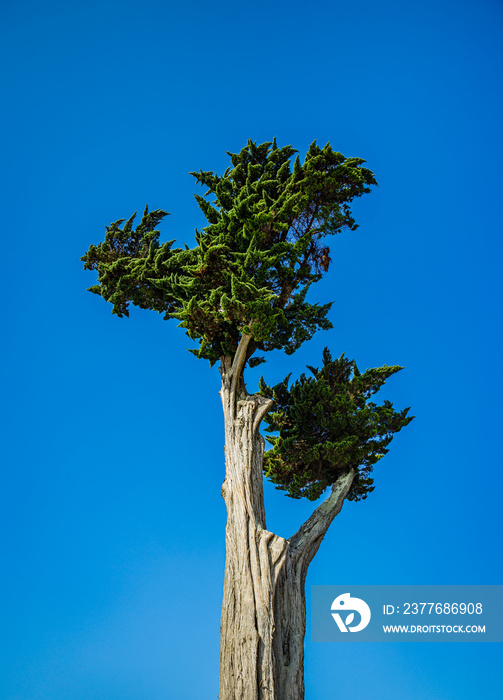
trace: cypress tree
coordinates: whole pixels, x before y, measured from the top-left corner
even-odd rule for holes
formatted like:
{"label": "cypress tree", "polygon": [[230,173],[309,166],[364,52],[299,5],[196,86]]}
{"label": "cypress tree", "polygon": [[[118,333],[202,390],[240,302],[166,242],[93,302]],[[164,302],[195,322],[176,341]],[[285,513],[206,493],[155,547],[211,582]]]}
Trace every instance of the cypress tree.
{"label": "cypress tree", "polygon": [[[311,367],[292,384],[289,377],[271,388],[262,378],[258,392],[249,395],[244,382],[244,369],[265,362],[265,354],[273,349],[292,354],[317,331],[332,328],[328,315],[332,304],[307,301],[310,288],[328,271],[331,261],[330,238],[344,229],[357,229],[350,205],[378,183],[361,158],[347,158],[327,145],[312,143],[302,163],[293,147],[278,147],[275,140],[258,145],[251,141],[238,153],[228,153],[231,164],[222,176],[208,170],[191,173],[206,192],[195,197],[209,224],[195,234],[195,247],[174,248],[174,241],[161,242],[158,226],[167,215],[165,210],[146,211],[135,228],[136,214],[107,226],[104,242],[91,246],[82,259],[85,269],[98,271],[98,281],[89,290],[112,304],[112,313],[128,317],[131,304],[161,313],[166,320],[175,319],[197,346],[191,352],[211,365],[218,363],[222,384],[220,393],[224,409],[226,477],[221,491],[227,507],[226,560],[221,632],[221,667],[220,700],[303,700],[303,643],[305,632],[305,579],[309,565],[345,499],[361,501],[373,490],[372,468],[387,452],[394,435],[412,420],[407,409],[396,411],[388,400],[379,405],[371,400],[388,378],[403,368],[385,366],[360,372],[355,361],[342,356],[335,360],[325,348],[320,368]],[[285,539],[267,530],[263,497],[263,474],[290,497],[316,500],[329,489],[328,497],[292,537]],[[270,447],[264,454],[264,440],[259,431],[264,421]]]}

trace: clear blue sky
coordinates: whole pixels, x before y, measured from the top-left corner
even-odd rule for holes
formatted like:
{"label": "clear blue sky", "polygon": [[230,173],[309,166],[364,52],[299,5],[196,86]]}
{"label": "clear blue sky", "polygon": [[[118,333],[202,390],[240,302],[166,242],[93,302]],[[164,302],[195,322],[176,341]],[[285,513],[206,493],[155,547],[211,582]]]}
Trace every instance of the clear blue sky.
{"label": "clear blue sky", "polygon": [[[294,145],[303,153],[312,139],[368,161],[381,186],[354,207],[360,228],[334,240],[331,271],[312,297],[335,301],[331,314],[334,330],[318,335],[291,359],[276,353],[249,376],[249,389],[262,371],[270,383],[318,362],[323,345],[357,359],[361,368],[398,363],[406,367],[385,389],[397,407],[410,406],[417,419],[399,435],[376,471],[376,490],[366,502],[345,504],[312,565],[307,584],[501,584],[501,321],[502,3],[498,0],[425,0],[421,2],[200,2],[121,1],[25,2],[1,3],[3,204],[1,492],[2,570],[0,597],[3,672],[0,689],[2,700],[197,700],[217,697],[220,607],[224,565],[223,438],[217,371],[188,353],[184,333],[152,312],[133,312],[129,320],[112,317],[109,306],[84,290],[94,279],[82,270],[80,256],[103,236],[105,225],[148,205],[171,211],[162,235],[191,243],[194,226],[202,226],[190,170],[227,168],[226,150],[239,150],[248,138]],[[501,644],[320,644],[306,643],[306,700],[470,700],[501,694]],[[267,486],[268,528],[288,537],[307,516],[312,504],[291,500]]]}

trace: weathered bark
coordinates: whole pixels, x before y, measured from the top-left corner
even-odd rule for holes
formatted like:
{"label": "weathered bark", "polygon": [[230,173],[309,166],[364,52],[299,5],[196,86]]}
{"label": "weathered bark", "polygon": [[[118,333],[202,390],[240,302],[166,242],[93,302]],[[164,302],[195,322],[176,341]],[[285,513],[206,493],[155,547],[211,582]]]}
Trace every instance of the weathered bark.
{"label": "weathered bark", "polygon": [[273,402],[258,395],[248,395],[241,375],[247,355],[248,339],[244,336],[234,358],[223,357],[221,361],[222,388],[220,392],[224,409],[226,474],[222,490],[227,509],[225,578],[221,624],[220,685],[219,700],[304,700],[303,666],[306,617],[304,587],[308,567],[333,519],[340,510],[353,478],[353,474],[342,477],[333,488],[332,494],[313,514],[293,537],[287,540],[266,530],[262,475],[264,439],[259,434],[260,423]]}
{"label": "weathered bark", "polygon": [[317,552],[330,525],[341,509],[354,477],[354,471],[339,478],[332,488],[332,493],[313,513],[294,536],[289,538],[285,561],[279,576],[275,594],[274,670],[275,678],[275,686],[280,689],[276,700],[304,700],[304,641],[306,625],[305,584],[308,567]]}

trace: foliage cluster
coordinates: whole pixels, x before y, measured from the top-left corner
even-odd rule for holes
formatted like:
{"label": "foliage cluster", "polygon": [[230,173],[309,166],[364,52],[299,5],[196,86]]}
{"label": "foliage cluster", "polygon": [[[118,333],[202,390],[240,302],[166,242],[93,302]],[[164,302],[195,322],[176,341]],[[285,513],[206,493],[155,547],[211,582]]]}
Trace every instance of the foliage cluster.
{"label": "foliage cluster", "polygon": [[347,499],[362,500],[373,490],[373,480],[370,476],[374,464],[386,454],[394,434],[413,420],[408,414],[409,408],[397,412],[388,400],[380,406],[369,400],[382,386],[389,377],[402,369],[398,366],[374,368],[360,373],[355,361],[342,356],[334,361],[329,350],[324,348],[322,368],[308,367],[313,376],[302,375],[289,387],[289,376],[274,387],[267,386],[262,378],[260,386],[262,395],[274,400],[274,410],[265,416],[268,432],[278,432],[278,436],[266,438],[274,448],[264,454],[264,473],[279,489],[287,491],[289,496],[296,498],[305,497],[315,500],[344,473],[354,470],[355,476]]}
{"label": "foliage cluster", "polygon": [[113,304],[113,313],[127,316],[130,303],[177,318],[192,339],[199,341],[198,356],[214,363],[223,355],[234,355],[241,333],[250,333],[254,339],[249,352],[283,349],[290,355],[317,330],[331,328],[327,315],[331,304],[311,304],[306,299],[308,289],[330,265],[329,247],[324,242],[326,235],[338,233],[343,227],[356,228],[349,203],[369,190],[376,180],[361,158],[346,158],[328,145],[321,149],[314,141],[301,164],[298,155],[291,168],[291,161],[296,152],[290,145],[279,149],[275,141],[258,145],[251,141],[237,154],[229,153],[232,165],[221,177],[208,170],[192,174],[200,184],[208,188],[204,196],[195,196],[209,226],[195,233],[197,246],[191,249],[172,249],[174,240],[161,245],[156,227],[168,212],[146,210],[138,227],[133,230],[134,215],[125,223],[120,220],[108,226],[104,243],[91,247],[83,258],[85,269],[98,270],[98,284],[89,289]]}

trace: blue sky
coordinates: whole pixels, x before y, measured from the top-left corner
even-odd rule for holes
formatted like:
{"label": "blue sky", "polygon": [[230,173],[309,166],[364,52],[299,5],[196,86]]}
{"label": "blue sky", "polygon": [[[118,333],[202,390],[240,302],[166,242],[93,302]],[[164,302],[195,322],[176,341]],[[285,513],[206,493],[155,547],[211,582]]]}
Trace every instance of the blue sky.
{"label": "blue sky", "polygon": [[[366,160],[380,186],[353,207],[360,229],[339,235],[332,245],[332,267],[313,295],[322,302],[333,300],[331,331],[319,334],[291,358],[273,352],[268,364],[249,372],[249,389],[262,372],[269,384],[319,362],[323,346],[357,359],[360,368],[398,363],[406,369],[390,380],[383,395],[400,407],[411,405],[416,420],[399,435],[376,471],[376,490],[365,502],[345,504],[312,564],[307,584],[502,584],[501,547],[501,238],[502,5],[497,0],[400,2],[214,2],[21,2],[1,6],[3,190],[2,501],[1,655],[5,666],[0,693],[5,700],[186,700],[217,696],[219,623],[224,561],[223,434],[217,371],[185,351],[189,344],[183,332],[154,313],[134,311],[129,320],[113,318],[107,305],[84,290],[94,281],[82,268],[80,256],[103,237],[104,226],[148,205],[170,211],[162,236],[190,243],[202,219],[192,194],[199,192],[189,170],[226,170],[228,152],[240,149],[248,139],[294,145],[303,154],[312,140]],[[314,644],[306,642],[306,700],[469,700],[501,694],[500,644]],[[267,485],[268,528],[288,537],[307,516],[313,504],[290,500]]]}

